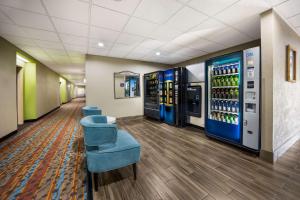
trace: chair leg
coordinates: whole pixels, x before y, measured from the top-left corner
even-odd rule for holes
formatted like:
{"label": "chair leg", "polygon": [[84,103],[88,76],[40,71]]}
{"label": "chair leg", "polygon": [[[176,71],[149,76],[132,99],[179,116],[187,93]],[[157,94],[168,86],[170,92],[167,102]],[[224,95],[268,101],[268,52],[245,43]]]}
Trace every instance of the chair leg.
{"label": "chair leg", "polygon": [[137,166],[135,162],[132,166],[133,166],[134,180],[138,179],[137,178]]}
{"label": "chair leg", "polygon": [[98,189],[98,173],[93,173],[94,177],[94,184],[95,190],[97,193]]}

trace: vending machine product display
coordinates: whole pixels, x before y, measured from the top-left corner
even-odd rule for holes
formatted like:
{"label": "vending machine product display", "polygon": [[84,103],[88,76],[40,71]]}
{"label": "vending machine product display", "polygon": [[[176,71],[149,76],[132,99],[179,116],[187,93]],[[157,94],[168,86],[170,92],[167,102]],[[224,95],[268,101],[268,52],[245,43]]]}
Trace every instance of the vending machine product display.
{"label": "vending machine product display", "polygon": [[150,73],[144,75],[144,115],[149,117],[163,121],[166,123],[182,127],[186,124],[186,109],[185,105],[186,99],[186,78],[187,74],[185,68],[180,67],[178,68],[170,69],[165,71],[161,71]]}
{"label": "vending machine product display", "polygon": [[163,104],[164,99],[163,92],[163,71],[156,71],[158,72],[149,73],[144,75],[144,115],[158,120],[163,120],[164,112],[163,114],[164,106],[164,102]]}
{"label": "vending machine product display", "polygon": [[173,91],[174,85],[174,69],[169,69],[164,72],[164,90],[163,94],[165,98],[164,99],[164,122],[168,123],[173,125],[175,121],[175,117],[174,98],[174,89]]}
{"label": "vending machine product display", "polygon": [[259,110],[260,74],[260,51],[259,47],[256,47],[239,52],[209,60],[206,63],[206,110],[205,129],[208,136],[212,137],[238,145],[254,150],[259,150],[260,146],[260,139],[259,118],[260,114]]}

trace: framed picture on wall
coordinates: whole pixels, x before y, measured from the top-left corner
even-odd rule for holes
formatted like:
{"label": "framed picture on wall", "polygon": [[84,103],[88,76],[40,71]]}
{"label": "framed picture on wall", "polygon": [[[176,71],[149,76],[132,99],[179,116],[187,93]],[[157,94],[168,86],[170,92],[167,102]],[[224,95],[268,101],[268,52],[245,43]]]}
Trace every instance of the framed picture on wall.
{"label": "framed picture on wall", "polygon": [[286,52],[287,57],[286,59],[287,65],[286,67],[287,81],[292,82],[296,82],[296,68],[297,70],[296,63],[297,53],[295,49],[294,49],[289,45],[287,45]]}

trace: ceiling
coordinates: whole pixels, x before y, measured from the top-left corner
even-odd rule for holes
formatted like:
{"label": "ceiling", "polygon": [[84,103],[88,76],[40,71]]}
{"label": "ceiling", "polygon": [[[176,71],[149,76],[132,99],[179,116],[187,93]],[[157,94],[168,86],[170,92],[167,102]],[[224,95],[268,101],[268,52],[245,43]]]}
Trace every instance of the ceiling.
{"label": "ceiling", "polygon": [[[37,59],[46,65],[75,83],[82,83],[84,76],[84,70],[85,54],[89,54],[173,64],[212,52],[260,38],[260,27],[259,14],[273,6],[300,34],[300,0],[294,0],[157,0],[21,0],[0,0],[0,35]],[[99,42],[103,43],[105,47],[98,47]],[[155,54],[160,51],[159,57]]]}

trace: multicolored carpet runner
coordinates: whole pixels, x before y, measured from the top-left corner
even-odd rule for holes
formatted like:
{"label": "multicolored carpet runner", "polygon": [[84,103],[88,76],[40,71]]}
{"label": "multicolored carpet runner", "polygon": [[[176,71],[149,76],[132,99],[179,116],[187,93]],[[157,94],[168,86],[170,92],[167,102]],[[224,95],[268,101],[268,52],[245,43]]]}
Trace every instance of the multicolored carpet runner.
{"label": "multicolored carpet runner", "polygon": [[59,109],[44,117],[18,133],[12,137],[0,143],[0,199],[69,199],[85,199],[86,195],[85,180],[86,176],[84,167],[83,140],[82,131],[79,122],[81,118],[81,108],[84,102],[79,99],[64,105]]}

